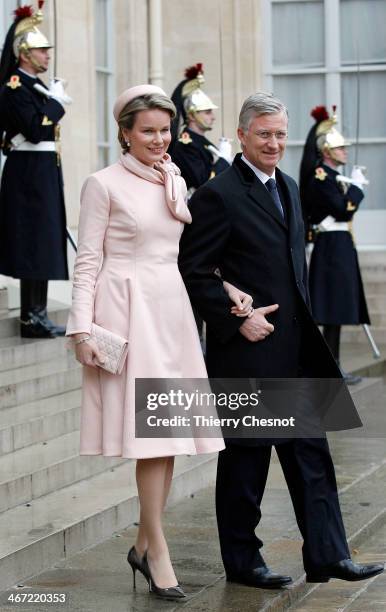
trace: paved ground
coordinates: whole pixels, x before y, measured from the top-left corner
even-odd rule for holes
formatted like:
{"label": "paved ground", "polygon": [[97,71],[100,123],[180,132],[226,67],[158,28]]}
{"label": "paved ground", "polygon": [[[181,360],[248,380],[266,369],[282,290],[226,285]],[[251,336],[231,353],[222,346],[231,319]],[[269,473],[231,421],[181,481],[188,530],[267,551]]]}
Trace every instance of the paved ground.
{"label": "paved ground", "polygon": [[[350,584],[334,581],[317,587],[305,585],[301,560],[301,541],[287,490],[279,465],[273,460],[271,467],[268,486],[263,505],[263,519],[259,527],[259,534],[265,541],[264,553],[266,560],[275,570],[291,574],[296,581],[291,588],[280,591],[259,590],[226,583],[220,558],[214,511],[213,488],[209,488],[169,509],[165,517],[165,526],[177,576],[189,596],[187,601],[179,604],[162,601],[148,593],[146,582],[139,576],[137,593],[132,591],[131,572],[126,561],[127,552],[134,540],[136,527],[133,526],[91,549],[75,555],[19,586],[0,594],[0,610],[4,612],[15,610],[45,612],[51,610],[67,610],[71,612],[170,612],[179,609],[189,612],[278,612],[288,609],[291,604],[300,612],[339,612],[346,610],[353,612],[386,612],[386,588],[385,575],[365,583]],[[336,466],[342,510],[353,556],[362,561],[384,559],[386,555],[386,438],[344,436],[340,434],[330,440]],[[362,403],[360,413],[373,425],[385,421],[386,392],[379,399]],[[49,596],[62,593],[66,596],[66,603],[16,603],[9,599],[17,595],[39,599],[38,594]],[[300,599],[311,591],[305,600]]]}

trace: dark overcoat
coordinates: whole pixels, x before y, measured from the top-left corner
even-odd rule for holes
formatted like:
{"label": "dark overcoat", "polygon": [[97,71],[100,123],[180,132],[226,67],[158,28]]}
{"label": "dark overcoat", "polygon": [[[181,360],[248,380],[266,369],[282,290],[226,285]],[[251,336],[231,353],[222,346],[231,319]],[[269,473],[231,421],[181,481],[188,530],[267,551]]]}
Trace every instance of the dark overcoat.
{"label": "dark overcoat", "polygon": [[4,151],[7,155],[2,176],[0,196],[0,273],[17,278],[43,280],[57,279],[64,280],[68,278],[66,246],[66,222],[62,174],[59,159],[56,152],[12,151],[8,146],[12,138],[21,133],[31,143],[35,144],[44,141],[54,141],[56,125],[64,114],[64,109],[57,101],[46,97],[32,88],[36,82],[44,86],[43,82],[29,76],[17,69],[10,81],[0,89],[0,108],[1,126],[5,133],[5,144]]}
{"label": "dark overcoat", "polygon": [[[207,323],[207,368],[210,377],[239,378],[294,378],[300,376],[319,378],[340,378],[341,374],[324,340],[312,318],[309,308],[304,240],[304,229],[297,185],[293,179],[277,169],[276,178],[286,209],[286,221],[282,218],[267,189],[238,155],[231,167],[195,192],[190,201],[192,224],[186,226],[181,239],[179,265],[193,305]],[[216,273],[217,267],[224,279],[252,295],[254,308],[279,303],[279,309],[266,318],[275,326],[274,332],[261,342],[250,342],[237,331],[243,320],[230,313],[231,303],[222,286],[222,280]],[[247,444],[259,444],[260,440],[248,440]]]}
{"label": "dark overcoat", "polygon": [[[347,324],[361,324],[370,322],[356,250],[351,233],[347,231],[323,231],[318,233],[311,257],[309,278],[312,309],[315,320],[320,324],[342,325]],[[322,164],[309,183],[307,198],[311,203],[311,223],[318,224],[327,216],[332,216],[338,222],[350,222],[364,196],[363,191],[353,184],[346,190],[335,180],[339,172]]]}
{"label": "dark overcoat", "polygon": [[228,162],[220,157],[215,163],[212,154],[208,148],[209,145],[214,146],[205,136],[198,134],[187,128],[186,128],[179,138],[174,144],[170,152],[173,162],[179,167],[187,185],[188,189],[192,188],[196,189],[215,176],[219,174],[229,167]]}

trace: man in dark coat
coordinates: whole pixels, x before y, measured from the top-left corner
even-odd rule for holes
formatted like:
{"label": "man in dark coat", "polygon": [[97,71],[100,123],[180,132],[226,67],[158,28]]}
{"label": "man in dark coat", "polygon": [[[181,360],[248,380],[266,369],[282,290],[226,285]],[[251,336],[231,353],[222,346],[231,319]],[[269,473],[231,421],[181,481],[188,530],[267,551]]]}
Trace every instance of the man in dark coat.
{"label": "man in dark coat", "polygon": [[[342,325],[356,325],[370,322],[355,245],[353,240],[351,222],[364,197],[363,188],[365,180],[359,167],[353,170],[353,178],[348,179],[339,173],[338,168],[347,163],[347,142],[334,126],[336,122],[335,114],[330,118],[325,107],[320,106],[312,110],[311,114],[316,120],[316,125],[311,128],[305,144],[301,168],[300,185],[303,208],[306,212],[307,223],[316,229],[316,237],[311,257],[309,277],[310,293],[313,315],[317,323],[323,326],[323,334],[339,366],[340,364],[340,334]],[[348,384],[358,383],[361,378],[347,373],[343,373]]]}
{"label": "man in dark coat", "polygon": [[[304,228],[296,183],[276,167],[284,153],[287,135],[287,112],[285,106],[271,95],[258,93],[247,98],[241,110],[238,133],[244,153],[236,155],[232,167],[196,191],[191,200],[192,224],[185,227],[180,246],[180,268],[193,304],[207,323],[207,365],[209,377],[238,378],[340,378],[340,372],[313,320],[308,307],[307,274],[304,245]],[[326,438],[270,440],[255,439],[226,439],[226,449],[219,454],[216,495],[216,505],[221,551],[228,580],[262,588],[277,588],[289,583],[292,578],[274,573],[266,566],[260,551],[262,542],[254,533],[261,516],[260,506],[267,478],[272,444],[274,443],[290,492],[299,528],[303,537],[303,559],[308,581],[324,582],[333,577],[349,580],[359,580],[383,572],[383,564],[364,566],[351,562],[338,500],[334,469]],[[222,277],[253,296],[255,310],[252,317],[242,321],[230,314],[230,302],[222,286]]]}
{"label": "man in dark coat", "polygon": [[68,280],[66,245],[66,221],[59,144],[59,121],[65,113],[63,105],[70,101],[59,81],[53,84],[49,90],[37,76],[48,69],[50,44],[36,26],[42,19],[41,10],[33,14],[29,6],[16,13],[16,19],[9,32],[3,50],[0,68],[0,114],[3,152],[7,156],[2,176],[0,196],[0,273],[20,279],[21,309],[21,337],[53,337],[64,334],[64,328],[54,325],[46,316],[48,279]]}

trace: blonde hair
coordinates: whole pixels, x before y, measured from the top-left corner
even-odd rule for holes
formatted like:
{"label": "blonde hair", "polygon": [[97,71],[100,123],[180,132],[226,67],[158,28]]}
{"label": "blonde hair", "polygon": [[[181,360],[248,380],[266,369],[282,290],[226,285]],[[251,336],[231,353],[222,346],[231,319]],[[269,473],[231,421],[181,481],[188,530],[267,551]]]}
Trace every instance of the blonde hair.
{"label": "blonde hair", "polygon": [[121,111],[118,118],[118,139],[123,151],[127,152],[129,148],[123,135],[121,128],[132,129],[135,123],[135,119],[138,112],[145,110],[151,110],[158,109],[163,110],[169,113],[171,120],[175,119],[176,113],[176,109],[172,100],[165,95],[155,93],[137,97],[130,101]]}

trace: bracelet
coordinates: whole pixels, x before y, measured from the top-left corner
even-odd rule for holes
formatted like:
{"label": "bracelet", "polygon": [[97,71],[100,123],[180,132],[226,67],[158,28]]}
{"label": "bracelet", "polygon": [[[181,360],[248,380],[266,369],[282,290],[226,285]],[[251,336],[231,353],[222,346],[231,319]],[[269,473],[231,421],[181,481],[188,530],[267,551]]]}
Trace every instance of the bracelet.
{"label": "bracelet", "polygon": [[91,339],[91,335],[88,335],[82,338],[77,340],[73,340],[73,344],[76,345],[78,345],[88,341]]}

